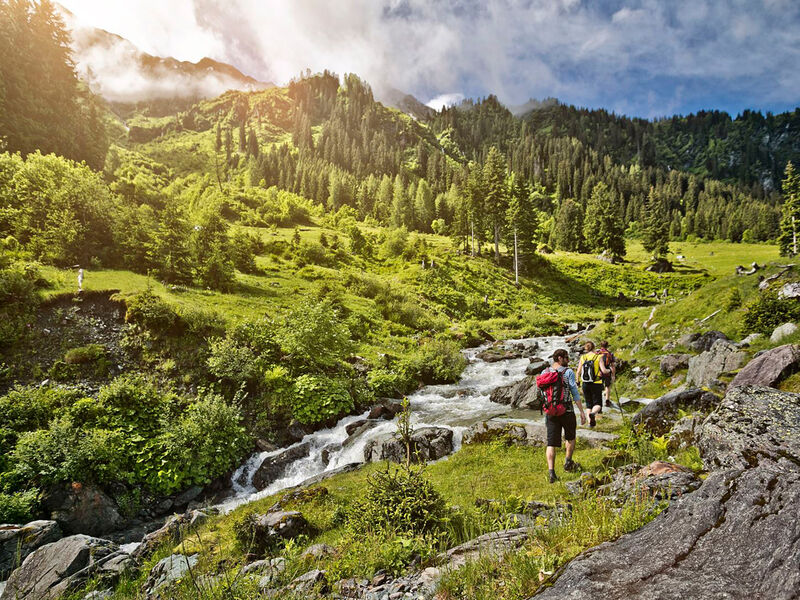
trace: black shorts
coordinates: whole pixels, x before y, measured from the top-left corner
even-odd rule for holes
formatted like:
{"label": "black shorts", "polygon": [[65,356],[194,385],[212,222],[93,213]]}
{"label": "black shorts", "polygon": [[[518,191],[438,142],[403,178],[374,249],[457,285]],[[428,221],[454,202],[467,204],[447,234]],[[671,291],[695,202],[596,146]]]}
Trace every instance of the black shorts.
{"label": "black shorts", "polygon": [[576,416],[574,412],[570,411],[558,417],[545,416],[545,420],[547,435],[547,446],[554,447],[561,447],[561,442],[562,428],[564,433],[564,439],[569,442],[576,439]]}
{"label": "black shorts", "polygon": [[610,387],[612,384],[612,375],[604,375],[603,377],[602,375],[603,386],[606,387]]}
{"label": "black shorts", "polygon": [[603,399],[602,397],[604,388],[603,383],[593,383],[583,382],[582,387],[586,409],[590,410],[595,406],[601,407],[601,411],[602,413]]}

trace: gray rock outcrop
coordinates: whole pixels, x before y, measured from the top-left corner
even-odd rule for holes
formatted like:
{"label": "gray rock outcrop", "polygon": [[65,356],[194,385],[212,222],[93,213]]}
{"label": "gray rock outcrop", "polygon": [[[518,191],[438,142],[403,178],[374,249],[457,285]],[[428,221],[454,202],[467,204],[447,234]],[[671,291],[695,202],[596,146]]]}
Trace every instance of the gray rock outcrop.
{"label": "gray rock outcrop", "polygon": [[7,582],[0,600],[46,600],[55,599],[84,584],[90,577],[98,572],[103,563],[119,554],[117,546],[109,541],[82,535],[74,535],[42,546],[27,556],[20,567],[14,570]]}
{"label": "gray rock outcrop", "polygon": [[800,345],[788,344],[765,351],[745,365],[737,374],[731,383],[729,387],[756,386],[776,387],[778,383],[800,368]]}
{"label": "gray rock outcrop", "polygon": [[679,410],[692,412],[696,411],[703,412],[709,412],[716,406],[718,399],[715,395],[699,388],[672,391],[645,405],[632,419],[634,425],[643,424],[645,428],[656,435],[663,435],[669,431],[678,418]]}
{"label": "gray rock outcrop", "polygon": [[96,486],[89,484],[74,483],[50,490],[43,501],[43,506],[51,515],[51,519],[57,521],[64,532],[68,534],[76,534],[80,533],[92,536],[100,536],[121,528],[125,522],[119,513],[116,503],[104,492]]}
{"label": "gray rock outcrop", "polygon": [[796,324],[790,322],[779,326],[774,329],[770,337],[770,341],[773,343],[778,343],[784,338],[796,332],[798,328]]}
{"label": "gray rock outcrop", "polygon": [[49,520],[40,520],[21,525],[0,525],[0,581],[5,580],[14,568],[19,566],[25,558],[35,550],[43,545],[57,541],[62,537],[62,532],[57,522]]}
{"label": "gray rock outcrop", "polygon": [[693,357],[689,354],[670,354],[661,357],[660,364],[659,364],[661,372],[667,375],[671,375],[676,371],[683,368],[688,368],[689,359]]}
{"label": "gray rock outcrop", "polygon": [[148,598],[153,597],[159,597],[161,591],[180,581],[197,564],[199,557],[197,554],[186,556],[182,554],[173,554],[162,559],[153,567],[145,584],[145,591]]}
{"label": "gray rock outcrop", "polygon": [[554,584],[537,595],[536,599],[557,600],[592,598],[619,600],[634,598],[676,600],[699,597],[710,598],[742,598],[786,600],[800,597],[800,529],[797,525],[797,511],[800,504],[800,395],[781,392],[768,388],[734,388],[702,425],[699,444],[706,466],[714,468],[698,490],[679,499],[653,521],[637,531],[584,552],[566,566]]}
{"label": "gray rock outcrop", "polygon": [[687,347],[696,352],[702,352],[710,350],[714,343],[719,340],[723,340],[728,341],[728,337],[720,331],[711,330],[703,333],[693,333],[685,335],[678,339],[678,344]]}
{"label": "gray rock outcrop", "polygon": [[[415,430],[411,439],[411,451],[412,461],[429,461],[436,460],[450,454],[453,450],[453,431],[447,428],[437,427],[424,427]],[[384,434],[367,443],[364,449],[364,458],[366,462],[374,462],[382,460],[387,460],[400,463],[405,461],[406,455],[406,448],[402,441],[393,434]]]}
{"label": "gray rock outcrop", "polygon": [[[500,418],[494,418],[484,421],[480,421],[472,425],[463,433],[462,444],[484,443],[498,438],[502,438],[513,443],[530,446],[544,446],[546,439],[546,429],[544,424],[538,423],[523,422]],[[613,441],[617,436],[609,433],[588,429],[578,428],[576,437],[586,440],[590,446],[599,446],[606,442]]]}
{"label": "gray rock outcrop", "polygon": [[722,374],[731,372],[741,367],[747,359],[747,355],[734,344],[726,340],[716,340],[710,349],[697,356],[690,358],[688,362],[687,385],[694,386],[707,386],[716,381]]}
{"label": "gray rock outcrop", "polygon": [[637,465],[627,465],[618,469],[610,483],[597,488],[599,493],[607,496],[620,503],[627,501],[638,496],[643,492],[659,500],[672,500],[694,491],[700,486],[701,482],[691,470],[676,464],[660,461],[656,461],[645,467]]}

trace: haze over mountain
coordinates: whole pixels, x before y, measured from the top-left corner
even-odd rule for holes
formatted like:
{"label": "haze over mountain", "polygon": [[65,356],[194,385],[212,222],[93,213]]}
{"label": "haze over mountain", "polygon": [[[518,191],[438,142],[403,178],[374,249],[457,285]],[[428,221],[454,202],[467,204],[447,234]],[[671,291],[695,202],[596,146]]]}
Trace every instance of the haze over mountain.
{"label": "haze over mountain", "polygon": [[80,78],[88,83],[93,91],[112,103],[132,103],[144,100],[183,98],[190,99],[214,97],[230,89],[252,91],[273,87],[272,83],[260,81],[243,73],[233,66],[205,57],[195,62],[178,60],[172,57],[154,56],[143,51],[130,41],[114,33],[84,24],[63,6],[59,6],[66,24],[72,31],[73,58]]}

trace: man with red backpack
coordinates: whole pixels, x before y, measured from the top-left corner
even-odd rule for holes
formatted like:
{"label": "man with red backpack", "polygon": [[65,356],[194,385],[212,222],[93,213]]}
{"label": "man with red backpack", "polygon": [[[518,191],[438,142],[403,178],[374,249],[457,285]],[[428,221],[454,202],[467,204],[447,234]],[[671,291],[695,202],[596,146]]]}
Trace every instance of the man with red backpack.
{"label": "man with red backpack", "polygon": [[572,460],[575,444],[577,423],[572,401],[578,404],[582,426],[586,421],[574,371],[569,368],[569,356],[566,349],[558,349],[552,354],[553,364],[536,378],[537,386],[544,396],[542,409],[545,414],[545,421],[547,433],[547,444],[546,455],[549,473],[549,483],[554,483],[557,479],[555,472],[555,462],[556,448],[561,447],[562,429],[566,443],[566,458],[564,466],[565,471],[577,470],[579,466]]}

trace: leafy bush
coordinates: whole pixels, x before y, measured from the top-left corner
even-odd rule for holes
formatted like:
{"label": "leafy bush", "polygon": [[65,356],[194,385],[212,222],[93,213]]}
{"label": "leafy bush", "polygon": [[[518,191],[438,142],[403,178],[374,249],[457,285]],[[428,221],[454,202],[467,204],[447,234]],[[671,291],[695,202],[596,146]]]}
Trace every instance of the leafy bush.
{"label": "leafy bush", "polygon": [[39,499],[39,491],[34,489],[10,494],[0,493],[0,523],[8,523],[23,524],[31,521],[34,517]]}
{"label": "leafy bush", "polygon": [[16,432],[32,431],[38,429],[46,428],[59,410],[74,405],[83,395],[77,391],[46,386],[40,387],[17,387],[4,396],[0,397],[0,422],[3,428]]}
{"label": "leafy bush", "polygon": [[793,299],[779,299],[776,290],[767,289],[746,305],[746,309],[743,319],[744,328],[746,333],[757,332],[770,335],[773,329],[787,322],[795,322],[800,320],[800,303]]}
{"label": "leafy bush", "polygon": [[390,229],[386,234],[380,249],[380,254],[382,258],[387,259],[403,257],[407,254],[409,237],[408,232],[405,228]]}
{"label": "leafy bush", "polygon": [[354,402],[348,391],[346,386],[339,381],[325,377],[312,375],[301,375],[295,382],[295,392],[293,400],[292,413],[297,420],[304,424],[313,424],[322,423],[336,418],[353,410]]}
{"label": "leafy bush", "polygon": [[77,365],[95,362],[105,357],[105,349],[102,345],[96,344],[89,344],[89,345],[71,349],[72,350],[67,351],[64,357],[64,361],[66,364]]}
{"label": "leafy bush", "polygon": [[323,245],[317,242],[307,241],[305,240],[300,242],[295,251],[298,266],[304,266],[308,264],[313,264],[321,266],[332,266],[334,262],[332,257],[328,252]]}
{"label": "leafy bush", "polygon": [[412,374],[424,384],[441,384],[457,381],[467,363],[458,344],[452,341],[434,339],[421,346],[418,351],[405,361],[405,369]]}
{"label": "leafy bush", "polygon": [[296,370],[302,372],[311,372],[336,366],[350,353],[352,346],[348,329],[341,320],[329,299],[317,303],[303,302],[289,314],[281,333],[280,341],[284,354],[287,354]]}
{"label": "leafy bush", "polygon": [[27,320],[36,308],[38,304],[37,290],[43,286],[44,282],[36,265],[32,263],[10,259],[4,250],[0,255],[0,349],[11,346],[19,341],[26,331],[25,325]]}
{"label": "leafy bush", "polygon": [[159,334],[164,334],[170,331],[178,321],[178,315],[164,300],[148,290],[126,298],[127,310],[125,318],[126,322],[134,324]]}

